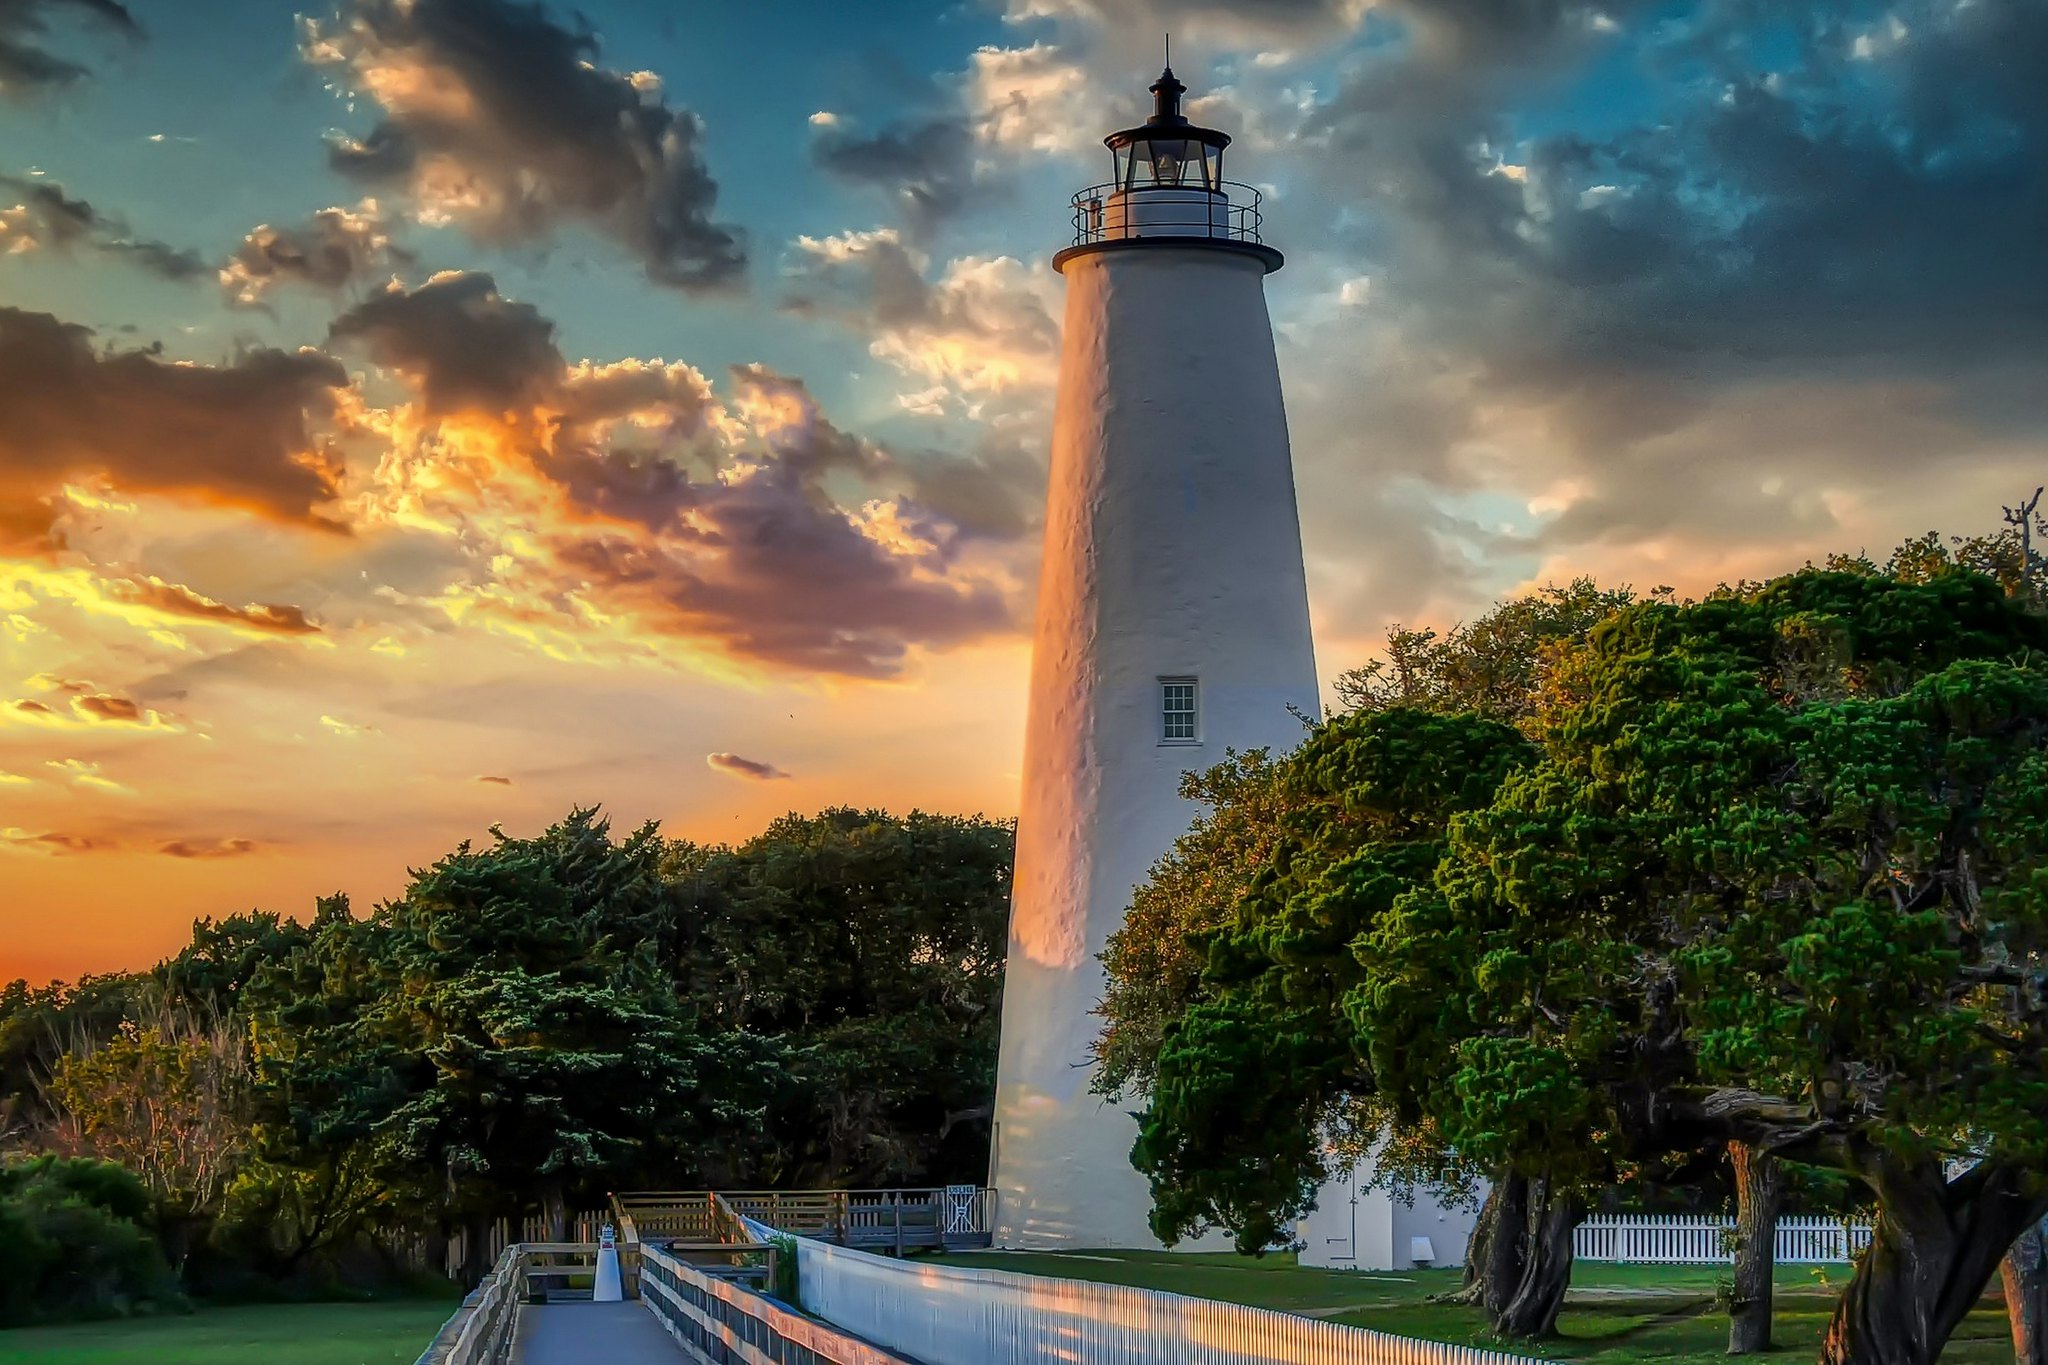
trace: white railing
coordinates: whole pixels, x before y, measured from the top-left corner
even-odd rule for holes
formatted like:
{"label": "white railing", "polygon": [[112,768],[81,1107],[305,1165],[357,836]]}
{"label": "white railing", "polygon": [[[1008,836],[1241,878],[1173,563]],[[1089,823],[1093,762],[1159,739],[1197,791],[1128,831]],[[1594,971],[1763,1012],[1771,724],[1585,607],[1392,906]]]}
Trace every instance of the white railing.
{"label": "white railing", "polygon": [[772,1361],[804,1359],[827,1365],[910,1365],[888,1352],[800,1314],[649,1245],[641,1249],[640,1296],[663,1326],[695,1359]]}
{"label": "white railing", "polygon": [[[1733,1218],[1687,1215],[1599,1215],[1586,1218],[1574,1233],[1574,1257],[1581,1261],[1695,1265],[1726,1264],[1733,1261]],[[1775,1224],[1774,1257],[1778,1264],[1829,1264],[1849,1262],[1869,1244],[1873,1230],[1867,1221],[1820,1216],[1783,1216]]]}
{"label": "white railing", "polygon": [[[1525,1358],[1460,1346],[1409,1339],[1274,1311],[1129,1287],[899,1260],[797,1237],[798,1293],[805,1310],[847,1331],[927,1365],[1028,1365],[1054,1360],[1083,1365],[1534,1365]],[[765,1237],[771,1230],[751,1223],[755,1235]]]}

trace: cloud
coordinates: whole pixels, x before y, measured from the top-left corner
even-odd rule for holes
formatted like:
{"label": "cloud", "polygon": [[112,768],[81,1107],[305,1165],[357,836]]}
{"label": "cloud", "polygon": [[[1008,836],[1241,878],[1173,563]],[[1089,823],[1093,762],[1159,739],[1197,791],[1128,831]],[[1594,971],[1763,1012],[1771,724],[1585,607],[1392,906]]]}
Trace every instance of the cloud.
{"label": "cloud", "polygon": [[46,539],[52,524],[51,498],[63,484],[101,478],[123,490],[236,506],[283,521],[334,529],[322,508],[338,491],[339,468],[318,448],[313,424],[330,412],[347,375],[334,359],[314,351],[251,350],[222,365],[176,364],[149,350],[96,350],[91,331],[44,314],[0,306],[0,452],[0,527],[11,526],[17,543]]}
{"label": "cloud", "polygon": [[185,728],[171,718],[129,697],[111,693],[86,691],[66,696],[56,705],[33,698],[20,698],[0,706],[0,726],[10,723],[53,729],[85,730],[106,727],[176,733]]}
{"label": "cloud", "polygon": [[304,223],[280,228],[264,224],[249,233],[217,276],[232,307],[261,307],[272,290],[287,283],[327,293],[341,292],[395,266],[410,265],[415,257],[393,240],[393,228],[375,199],[365,199],[354,209],[331,207],[318,211]]}
{"label": "cloud", "polygon": [[[1170,32],[1186,41],[1233,48],[1256,47],[1275,42],[1313,42],[1340,36],[1355,28],[1374,4],[1372,0],[1184,0],[1008,0],[1007,13],[1012,20],[1057,19],[1072,21],[1118,41],[1118,48],[1158,55],[1161,36]],[[1421,4],[1449,10],[1556,10],[1555,0],[1417,0]]]}
{"label": "cloud", "polygon": [[249,838],[235,838],[195,839],[171,839],[160,844],[157,850],[160,855],[187,860],[210,860],[243,857],[260,852],[260,845]]}
{"label": "cloud", "polygon": [[254,603],[237,607],[213,600],[189,588],[144,574],[125,580],[109,580],[107,590],[115,600],[169,616],[223,625],[254,636],[310,636],[322,634],[322,629],[301,606],[275,603]]}
{"label": "cloud", "polygon": [[16,254],[47,249],[64,255],[78,249],[132,265],[167,281],[186,282],[210,273],[210,269],[196,252],[174,248],[160,241],[134,238],[123,220],[98,211],[85,199],[73,198],[56,182],[0,175],[0,194],[19,197],[13,209],[0,208],[0,254]]}
{"label": "cloud", "polygon": [[1107,99],[1114,96],[1070,51],[1052,43],[1038,42],[1022,48],[983,47],[975,52],[966,73],[963,95],[966,111],[983,143],[1013,156],[1019,152],[1070,153],[1092,147],[1098,150],[1110,124]]}
{"label": "cloud", "polygon": [[0,827],[0,848],[42,853],[55,856],[78,855],[118,850],[120,845],[118,841],[103,836],[55,831],[34,834],[17,827]]}
{"label": "cloud", "polygon": [[1008,567],[975,559],[963,548],[974,531],[925,498],[942,457],[897,454],[832,422],[801,379],[758,364],[730,367],[723,401],[703,374],[677,361],[566,362],[549,321],[530,306],[502,297],[489,275],[447,273],[411,291],[394,285],[342,315],[332,333],[400,376],[415,399],[375,419],[395,443],[361,514],[445,531],[489,552],[489,571],[407,604],[566,659],[686,657],[716,670],[722,662],[877,679],[899,676],[916,648],[942,649],[1015,629]]}
{"label": "cloud", "polygon": [[[1321,189],[1286,206],[1304,236],[1325,232],[1374,278],[1370,298],[1343,327],[1301,332],[1302,367],[1330,392],[1317,404],[1296,383],[1289,406],[1336,443],[1297,448],[1408,469],[1448,493],[1524,487],[1536,512],[1510,535],[1474,538],[1477,559],[1547,566],[1627,563],[1628,552],[1726,569],[1784,567],[1853,536],[1880,538],[1920,529],[1929,495],[1955,510],[2038,461],[2048,424],[2016,396],[2048,383],[2047,205],[2036,170],[2048,153],[2048,96],[2014,72],[2048,62],[2048,12],[2033,4],[1989,1],[1902,10],[1911,38],[1859,58],[1852,24],[1820,5],[1790,50],[1765,50],[1748,10],[1706,11],[1683,24],[1595,27],[1567,8],[1408,3],[1409,40],[1360,61],[1299,131],[1321,166]],[[1659,83],[1655,103],[1590,133],[1546,116],[1544,134],[1516,141],[1510,127],[1617,47]],[[1441,566],[1460,556],[1449,542],[1433,557]]]}
{"label": "cloud", "polygon": [[784,780],[790,778],[791,774],[767,762],[750,759],[728,752],[715,752],[707,755],[706,760],[708,766],[717,771],[749,780],[763,781]]}
{"label": "cloud", "polygon": [[327,714],[322,714],[319,718],[319,723],[328,730],[345,739],[355,739],[367,734],[377,733],[375,727],[350,721]]}
{"label": "cloud", "polygon": [[91,761],[72,758],[46,761],[45,766],[57,771],[75,786],[130,797],[135,794],[133,789],[103,774],[102,765]]}
{"label": "cloud", "polygon": [[331,342],[362,342],[374,362],[405,375],[419,393],[429,415],[440,416],[468,411],[497,414],[517,409],[531,409],[559,388],[567,368],[553,340],[554,325],[531,306],[502,298],[490,274],[449,271],[438,274],[410,291],[396,282],[343,313],[330,327]]}
{"label": "cloud", "polygon": [[474,779],[477,783],[501,785],[509,787],[515,785],[514,780],[508,777],[495,775],[480,775]]}
{"label": "cloud", "polygon": [[53,16],[69,13],[93,19],[109,30],[131,39],[140,37],[140,29],[129,10],[114,0],[0,0],[0,95],[23,100],[72,83],[89,74],[85,67],[50,53],[40,45]]}
{"label": "cloud", "polygon": [[975,182],[974,167],[975,136],[971,127],[949,112],[891,124],[864,136],[836,122],[819,126],[812,143],[812,160],[822,169],[844,180],[881,189],[896,201],[911,233],[922,238],[966,203]]}
{"label": "cloud", "polygon": [[702,157],[702,126],[693,112],[667,103],[656,79],[600,67],[595,35],[562,27],[541,6],[502,0],[347,0],[337,20],[305,25],[301,48],[306,59],[381,107],[384,118],[363,137],[339,139],[330,149],[333,166],[365,184],[402,192],[422,222],[454,224],[486,244],[543,241],[565,221],[581,222],[610,236],[636,255],[656,282],[690,290],[732,285],[745,269],[745,252],[737,229],[713,220],[718,189]]}
{"label": "cloud", "polygon": [[895,205],[909,238],[922,242],[974,200],[990,200],[1005,193],[1018,153],[1071,153],[1100,137],[1108,104],[1094,93],[1103,88],[1067,50],[1047,42],[1019,48],[984,47],[973,53],[965,70],[928,83],[913,97],[913,107],[866,131],[858,119],[838,114],[812,116],[812,162],[835,178],[880,191]]}
{"label": "cloud", "polygon": [[[0,606],[31,608],[43,603],[63,603],[84,614],[118,621],[175,648],[184,648],[183,630],[194,624],[251,642],[295,637],[309,644],[325,643],[323,630],[302,608],[286,604],[251,604],[239,607],[224,604],[186,587],[146,574],[123,575],[84,564],[63,565],[34,557],[10,560],[0,557]],[[92,691],[91,684],[68,684],[43,690]]]}
{"label": "cloud", "polygon": [[835,320],[869,339],[870,352],[920,384],[938,384],[970,406],[1008,395],[1036,405],[1049,401],[1056,376],[1059,336],[1055,313],[1059,303],[1056,279],[1011,257],[959,257],[948,263],[935,282],[925,280],[926,261],[892,228],[822,238],[800,237],[787,274],[790,289],[784,306],[795,312]]}

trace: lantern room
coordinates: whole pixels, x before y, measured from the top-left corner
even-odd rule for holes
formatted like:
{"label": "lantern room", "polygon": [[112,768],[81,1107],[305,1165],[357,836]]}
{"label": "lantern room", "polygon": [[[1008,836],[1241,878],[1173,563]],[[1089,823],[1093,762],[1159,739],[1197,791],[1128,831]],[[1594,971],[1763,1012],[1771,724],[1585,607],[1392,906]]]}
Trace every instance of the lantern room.
{"label": "lantern room", "polygon": [[1232,138],[1222,132],[1193,125],[1181,111],[1181,98],[1187,90],[1168,66],[1150,89],[1155,99],[1155,110],[1144,125],[1112,133],[1103,140],[1112,153],[1115,186],[1124,193],[1136,189],[1193,189],[1216,193],[1222,192],[1222,157]]}
{"label": "lantern room", "polygon": [[1103,140],[1111,155],[1112,181],[1083,190],[1072,197],[1074,235],[1071,244],[1052,259],[1056,270],[1079,253],[1151,243],[1177,245],[1206,244],[1257,255],[1269,273],[1283,263],[1279,252],[1261,242],[1260,194],[1253,187],[1223,179],[1223,157],[1232,139],[1227,133],[1193,124],[1181,110],[1186,88],[1168,66],[1149,88],[1154,98],[1154,111],[1142,125],[1111,133]]}

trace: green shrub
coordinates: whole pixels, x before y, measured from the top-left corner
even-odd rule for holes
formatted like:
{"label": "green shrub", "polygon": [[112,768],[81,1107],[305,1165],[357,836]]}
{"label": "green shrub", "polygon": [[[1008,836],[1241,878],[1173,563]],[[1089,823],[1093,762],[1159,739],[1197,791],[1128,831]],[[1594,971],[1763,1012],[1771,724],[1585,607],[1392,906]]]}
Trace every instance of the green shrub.
{"label": "green shrub", "polygon": [[42,1157],[0,1168],[0,1326],[68,1318],[106,1317],[187,1307],[154,1232],[148,1225],[149,1199],[133,1176],[118,1166],[84,1159]]}

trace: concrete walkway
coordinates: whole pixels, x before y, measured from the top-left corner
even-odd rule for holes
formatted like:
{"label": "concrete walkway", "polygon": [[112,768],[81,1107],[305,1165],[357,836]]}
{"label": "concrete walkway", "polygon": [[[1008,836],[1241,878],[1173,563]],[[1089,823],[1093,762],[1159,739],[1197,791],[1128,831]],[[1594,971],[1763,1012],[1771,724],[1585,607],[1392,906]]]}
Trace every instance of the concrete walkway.
{"label": "concrete walkway", "polygon": [[637,1301],[601,1304],[578,1302],[520,1306],[513,1358],[517,1365],[678,1365],[690,1358],[648,1309]]}

